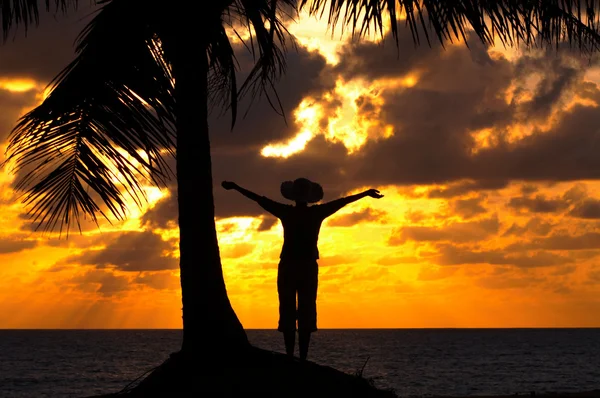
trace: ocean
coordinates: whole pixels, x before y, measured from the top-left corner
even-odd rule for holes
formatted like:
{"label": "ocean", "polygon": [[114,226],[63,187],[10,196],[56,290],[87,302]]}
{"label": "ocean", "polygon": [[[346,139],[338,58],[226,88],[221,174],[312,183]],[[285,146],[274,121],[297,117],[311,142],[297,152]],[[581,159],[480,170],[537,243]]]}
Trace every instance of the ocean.
{"label": "ocean", "polygon": [[[363,376],[374,380],[375,386],[394,389],[399,396],[527,394],[531,392],[570,392],[600,389],[600,329],[347,329],[339,330],[325,329],[313,334],[309,356],[310,360],[353,374],[364,367]],[[180,330],[0,330],[0,397],[79,397],[118,391],[145,372],[158,365],[180,346],[182,334]],[[275,351],[284,352],[282,335],[274,330],[248,330],[249,339],[256,346]]]}

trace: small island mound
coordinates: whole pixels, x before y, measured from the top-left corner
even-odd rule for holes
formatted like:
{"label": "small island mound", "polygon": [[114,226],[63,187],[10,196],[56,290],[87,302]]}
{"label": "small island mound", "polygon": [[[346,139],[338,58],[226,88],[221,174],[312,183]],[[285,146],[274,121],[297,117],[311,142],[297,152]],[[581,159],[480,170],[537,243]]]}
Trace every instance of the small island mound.
{"label": "small island mound", "polygon": [[376,388],[370,381],[358,375],[352,375],[309,361],[304,361],[282,354],[254,347],[250,347],[245,354],[232,356],[225,355],[216,359],[204,359],[200,356],[186,357],[185,354],[175,353],[146,377],[119,392],[87,398],[132,397],[277,397],[287,398],[306,397],[348,398],[352,397],[379,398],[398,398],[393,391]]}

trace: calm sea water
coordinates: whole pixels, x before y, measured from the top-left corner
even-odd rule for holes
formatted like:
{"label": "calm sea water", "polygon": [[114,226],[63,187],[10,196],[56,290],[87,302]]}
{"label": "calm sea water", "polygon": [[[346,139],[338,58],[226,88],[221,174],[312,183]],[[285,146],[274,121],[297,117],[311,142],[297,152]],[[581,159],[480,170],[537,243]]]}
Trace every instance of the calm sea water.
{"label": "calm sea water", "polygon": [[[553,391],[578,391],[600,389],[600,329],[404,329],[400,330],[322,330],[314,334],[309,359],[353,374],[366,363],[363,376],[374,379],[376,386],[395,389],[399,396],[506,394]],[[162,362],[172,352],[177,351],[181,341],[181,330],[0,330],[0,397],[79,397],[117,391],[146,371]],[[248,330],[249,339],[257,346],[274,351],[283,351],[282,336],[274,330]]]}

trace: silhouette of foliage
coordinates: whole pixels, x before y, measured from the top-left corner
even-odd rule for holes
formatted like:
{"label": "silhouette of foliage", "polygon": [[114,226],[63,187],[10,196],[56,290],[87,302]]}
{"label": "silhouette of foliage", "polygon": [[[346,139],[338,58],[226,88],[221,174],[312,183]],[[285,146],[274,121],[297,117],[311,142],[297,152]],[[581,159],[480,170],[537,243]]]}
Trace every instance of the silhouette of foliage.
{"label": "silhouette of foliage", "polygon": [[565,40],[585,51],[593,51],[598,50],[600,43],[598,31],[600,20],[600,0],[554,0],[534,1],[512,0],[483,0],[479,1],[467,0],[300,0],[300,7],[306,7],[312,15],[328,15],[328,25],[333,28],[341,24],[342,29],[349,27],[353,35],[363,36],[370,33],[370,29],[376,29],[379,33],[383,32],[385,22],[383,17],[386,13],[390,18],[390,30],[397,42],[398,36],[399,17],[403,15],[416,44],[420,43],[419,29],[425,36],[427,43],[431,44],[430,31],[434,34],[441,43],[451,42],[458,37],[466,39],[467,30],[472,29],[483,43],[493,45],[496,37],[502,44],[511,46],[522,44],[532,46],[557,44]]}
{"label": "silhouette of foliage", "polygon": [[[6,162],[13,162],[16,172],[25,170],[16,187],[26,192],[24,200],[37,227],[49,231],[66,227],[67,235],[72,222],[80,228],[80,218],[88,216],[97,223],[97,213],[110,220],[109,215],[102,211],[102,203],[116,219],[121,220],[126,216],[126,194],[139,206],[145,198],[142,182],[149,180],[160,187],[171,174],[162,153],[166,151],[173,155],[176,141],[174,87],[170,61],[162,47],[160,35],[173,27],[159,15],[160,9],[152,6],[152,1],[130,0],[100,0],[98,13],[79,35],[76,47],[77,58],[51,82],[49,94],[43,103],[22,118],[11,134]],[[232,1],[216,29],[207,31],[208,76],[210,103],[217,103],[232,111],[232,124],[236,121],[238,99],[245,95],[255,97],[264,93],[268,96],[274,82],[285,70],[285,47],[287,31],[276,13],[276,1]],[[239,68],[227,28],[251,32],[245,47],[254,54],[255,65],[244,83],[238,88],[235,76]],[[292,6],[292,0],[284,0],[288,7]]]}

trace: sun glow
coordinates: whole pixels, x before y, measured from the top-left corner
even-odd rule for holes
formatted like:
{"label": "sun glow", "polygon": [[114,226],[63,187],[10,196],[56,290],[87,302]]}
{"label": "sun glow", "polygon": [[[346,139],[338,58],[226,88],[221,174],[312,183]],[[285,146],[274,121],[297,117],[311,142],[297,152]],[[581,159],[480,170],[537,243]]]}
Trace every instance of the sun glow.
{"label": "sun glow", "polygon": [[269,144],[261,150],[262,156],[286,158],[304,150],[309,141],[318,135],[322,135],[327,140],[334,143],[342,143],[350,154],[356,153],[369,140],[387,139],[394,134],[393,126],[384,122],[385,91],[391,89],[408,89],[418,84],[418,76],[416,72],[397,79],[385,79],[369,82],[359,78],[347,81],[339,77],[334,89],[318,98],[305,97],[293,114],[298,130],[297,134],[286,142]]}
{"label": "sun glow", "polygon": [[294,112],[294,117],[296,122],[300,127],[299,133],[291,139],[284,143],[268,145],[261,150],[261,154],[265,157],[282,157],[286,158],[305,149],[307,143],[315,137],[319,131],[319,122],[324,116],[324,111],[322,106],[310,98],[305,98]]}
{"label": "sun glow", "polygon": [[0,89],[6,90],[12,92],[26,92],[38,88],[38,84],[35,80],[29,79],[0,79]]}

